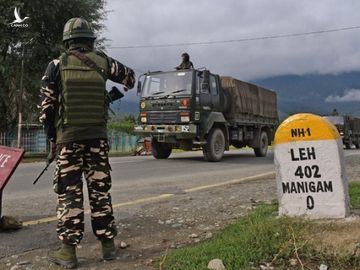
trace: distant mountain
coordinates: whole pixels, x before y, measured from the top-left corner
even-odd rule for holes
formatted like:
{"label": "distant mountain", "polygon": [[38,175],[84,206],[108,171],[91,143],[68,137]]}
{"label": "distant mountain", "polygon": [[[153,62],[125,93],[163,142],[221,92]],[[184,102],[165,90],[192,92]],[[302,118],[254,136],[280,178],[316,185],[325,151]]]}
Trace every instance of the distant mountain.
{"label": "distant mountain", "polygon": [[287,75],[268,78],[254,81],[254,83],[275,90],[278,95],[278,103],[279,111],[285,114],[289,114],[299,112],[311,112],[319,114],[329,114],[335,108],[342,114],[348,114],[360,116],[360,72],[351,72],[335,75],[321,75],[315,74],[299,76],[295,75]]}
{"label": "distant mountain", "polygon": [[135,116],[138,116],[139,110],[139,103],[138,101],[128,100],[123,100],[119,101],[115,101],[111,106],[111,108],[116,115],[118,116],[127,115],[131,114]]}

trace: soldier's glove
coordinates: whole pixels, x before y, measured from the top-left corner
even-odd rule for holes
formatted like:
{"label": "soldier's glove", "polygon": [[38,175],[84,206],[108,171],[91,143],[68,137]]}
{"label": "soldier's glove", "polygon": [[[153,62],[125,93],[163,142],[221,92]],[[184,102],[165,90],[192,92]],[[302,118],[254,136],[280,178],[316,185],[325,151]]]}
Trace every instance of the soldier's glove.
{"label": "soldier's glove", "polygon": [[123,92],[122,94],[116,86],[113,86],[111,90],[107,94],[106,101],[107,105],[108,105],[113,102],[118,100],[124,97]]}
{"label": "soldier's glove", "polygon": [[124,90],[127,91],[128,91],[128,90],[133,88],[135,84],[135,74],[133,70],[128,68],[127,71],[126,77],[125,78],[122,83],[123,83],[124,87]]}

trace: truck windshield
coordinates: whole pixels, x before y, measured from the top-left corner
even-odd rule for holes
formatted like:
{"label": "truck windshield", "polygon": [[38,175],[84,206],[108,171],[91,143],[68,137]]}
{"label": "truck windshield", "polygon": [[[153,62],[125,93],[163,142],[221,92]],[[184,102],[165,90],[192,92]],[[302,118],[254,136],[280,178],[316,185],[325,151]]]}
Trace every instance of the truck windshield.
{"label": "truck windshield", "polygon": [[157,96],[178,95],[191,94],[192,82],[192,71],[183,71],[179,72],[159,73],[145,76],[144,86],[142,92],[142,97]]}
{"label": "truck windshield", "polygon": [[324,118],[330,121],[332,124],[337,125],[344,125],[344,117],[342,116],[325,116]]}

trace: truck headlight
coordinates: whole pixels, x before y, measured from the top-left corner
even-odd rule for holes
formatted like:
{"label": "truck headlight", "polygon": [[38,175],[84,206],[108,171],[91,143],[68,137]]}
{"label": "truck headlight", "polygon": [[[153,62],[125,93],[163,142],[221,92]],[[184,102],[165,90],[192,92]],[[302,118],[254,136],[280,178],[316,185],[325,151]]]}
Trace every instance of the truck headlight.
{"label": "truck headlight", "polygon": [[189,112],[183,112],[181,113],[180,114],[180,121],[183,122],[190,122],[190,116]]}
{"label": "truck headlight", "polygon": [[146,113],[141,113],[140,116],[140,120],[142,123],[146,123],[147,121],[147,117]]}
{"label": "truck headlight", "polygon": [[183,99],[180,101],[180,105],[179,108],[187,109],[189,107],[190,103],[190,99]]}

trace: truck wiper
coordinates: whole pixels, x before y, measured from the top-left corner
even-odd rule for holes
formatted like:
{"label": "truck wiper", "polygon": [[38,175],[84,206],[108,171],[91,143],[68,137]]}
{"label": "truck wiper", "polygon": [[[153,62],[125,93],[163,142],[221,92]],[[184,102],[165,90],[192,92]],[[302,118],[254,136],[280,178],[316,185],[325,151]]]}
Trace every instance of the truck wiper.
{"label": "truck wiper", "polygon": [[179,89],[181,90],[176,90],[170,93],[169,95],[172,94],[183,92],[187,91],[187,89]]}
{"label": "truck wiper", "polygon": [[158,95],[166,92],[162,91],[159,91],[151,94],[152,95]]}
{"label": "truck wiper", "polygon": [[187,89],[179,89],[181,90],[176,90],[172,92],[171,92],[168,94],[160,96],[159,98],[164,99],[162,98],[167,98],[172,95],[178,93],[187,91]]}

